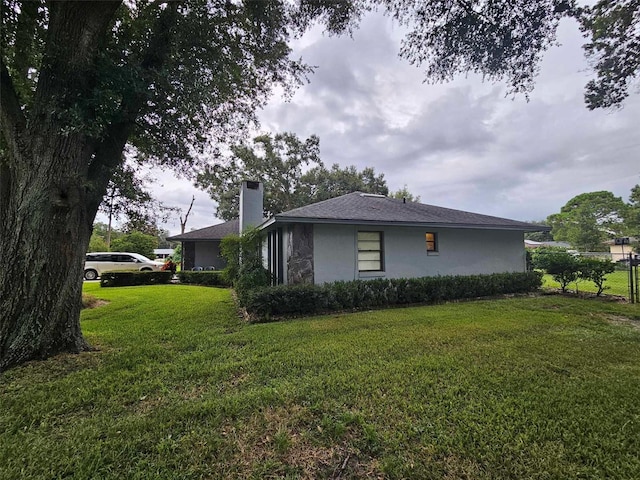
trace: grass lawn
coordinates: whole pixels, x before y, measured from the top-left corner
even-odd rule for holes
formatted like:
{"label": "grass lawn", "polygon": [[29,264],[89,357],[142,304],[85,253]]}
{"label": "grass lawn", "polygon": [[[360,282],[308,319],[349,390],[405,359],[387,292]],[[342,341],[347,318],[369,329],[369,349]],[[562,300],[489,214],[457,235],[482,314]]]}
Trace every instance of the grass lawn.
{"label": "grass lawn", "polygon": [[640,306],[551,296],[473,302],[334,315],[267,324],[245,325],[237,315],[228,290],[176,285],[100,289],[96,284],[86,284],[85,290],[111,303],[82,313],[85,336],[101,351],[32,363],[0,375],[0,479],[102,478],[142,479],[253,478],[412,478],[420,479],[573,478],[640,479]]}
{"label": "grass lawn", "polygon": [[[626,297],[628,298],[628,271],[616,271],[606,276],[605,287],[609,287],[602,293],[605,295],[616,295]],[[589,292],[593,293],[597,292],[597,287],[590,281],[580,281],[577,286],[578,290],[582,292]],[[543,278],[543,287],[560,288],[560,284],[553,280],[552,275],[545,274]],[[576,283],[570,283],[567,290],[575,292],[576,288]]]}

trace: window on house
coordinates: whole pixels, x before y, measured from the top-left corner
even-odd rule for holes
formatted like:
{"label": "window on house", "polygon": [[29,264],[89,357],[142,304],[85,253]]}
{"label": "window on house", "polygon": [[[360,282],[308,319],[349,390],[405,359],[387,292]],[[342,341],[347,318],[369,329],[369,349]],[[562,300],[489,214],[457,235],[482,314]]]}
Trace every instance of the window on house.
{"label": "window on house", "polygon": [[438,252],[437,237],[436,233],[431,233],[429,232],[425,234],[426,242],[426,248],[427,252]]}
{"label": "window on house", "polygon": [[358,232],[358,267],[359,271],[383,271],[383,237],[382,232],[362,232]]}

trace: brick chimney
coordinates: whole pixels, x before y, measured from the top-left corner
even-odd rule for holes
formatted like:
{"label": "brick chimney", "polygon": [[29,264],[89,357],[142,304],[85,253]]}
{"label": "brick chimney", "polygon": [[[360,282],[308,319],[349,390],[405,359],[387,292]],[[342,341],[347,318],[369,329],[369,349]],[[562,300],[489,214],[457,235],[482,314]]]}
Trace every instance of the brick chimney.
{"label": "brick chimney", "polygon": [[243,180],[241,185],[239,211],[240,235],[246,229],[251,226],[259,226],[263,221],[263,184],[258,181]]}

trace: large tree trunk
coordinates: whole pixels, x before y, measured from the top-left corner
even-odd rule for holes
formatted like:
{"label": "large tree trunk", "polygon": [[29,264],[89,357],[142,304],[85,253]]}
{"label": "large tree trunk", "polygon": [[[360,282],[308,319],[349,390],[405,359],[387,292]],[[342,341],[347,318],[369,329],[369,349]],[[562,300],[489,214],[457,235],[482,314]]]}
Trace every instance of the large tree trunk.
{"label": "large tree trunk", "polygon": [[[93,97],[97,78],[96,61],[121,0],[85,2],[50,2],[46,45],[31,108],[27,108],[18,95],[9,69],[0,55],[0,126],[7,149],[0,150],[0,372],[29,360],[46,358],[60,352],[79,352],[90,348],[80,332],[80,318],[83,265],[95,216],[111,177],[122,160],[122,152],[146,97],[144,90],[123,99],[118,112],[97,136],[91,129],[96,126],[95,111],[85,100]],[[143,56],[140,67],[141,73],[157,71],[167,57],[177,9],[177,3],[169,3],[168,7],[162,8],[154,25],[154,34],[148,50]]]}
{"label": "large tree trunk", "polygon": [[[71,2],[52,2],[45,50],[32,109],[24,109],[4,60],[0,59],[1,72],[0,93],[0,123],[7,149],[0,161],[0,372],[29,360],[46,358],[60,352],[78,352],[90,348],[80,332],[80,317],[83,264],[95,214],[114,166],[105,161],[100,175],[89,181],[89,168],[98,160],[99,146],[84,134],[84,129],[68,124],[67,110],[74,108],[78,99],[90,94],[95,82],[94,61],[111,19],[120,2],[95,2],[90,5]],[[120,149],[115,159],[120,158],[125,139],[109,144],[111,150]]]}
{"label": "large tree trunk", "polygon": [[89,348],[82,336],[79,323],[84,255],[88,245],[95,211],[88,211],[88,205],[95,204],[87,199],[88,194],[79,174],[78,164],[82,161],[84,146],[78,139],[59,137],[53,141],[40,137],[33,142],[29,157],[17,162],[22,167],[3,172],[2,221],[0,228],[0,308],[0,371],[32,359],[41,359],[60,352],[78,352]]}

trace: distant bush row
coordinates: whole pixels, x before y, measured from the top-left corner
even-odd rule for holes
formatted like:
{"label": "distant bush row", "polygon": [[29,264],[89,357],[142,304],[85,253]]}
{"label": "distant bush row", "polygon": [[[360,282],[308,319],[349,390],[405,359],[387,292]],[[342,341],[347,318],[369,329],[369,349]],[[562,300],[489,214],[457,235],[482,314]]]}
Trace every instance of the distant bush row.
{"label": "distant bush row", "polygon": [[131,286],[161,284],[166,284],[171,281],[173,274],[169,271],[116,271],[112,272],[102,272],[100,283],[101,287],[110,287]]}
{"label": "distant bush row", "polygon": [[[173,276],[172,271],[155,271],[151,272],[147,271],[142,272],[138,271],[116,271],[112,272],[104,272],[101,277],[100,286],[105,287],[132,286],[141,285],[166,284],[170,282]],[[185,271],[176,273],[181,283],[209,286],[231,286],[223,272],[219,271]]]}
{"label": "distant bush row", "polygon": [[319,313],[325,311],[361,309],[409,304],[433,304],[454,300],[513,293],[524,293],[536,290],[541,286],[542,275],[538,272],[506,273],[486,275],[429,277],[405,279],[378,279],[362,281],[342,281],[320,285],[293,285],[257,288],[238,291],[239,302],[256,321],[268,321],[275,316],[298,315]]}
{"label": "distant bush row", "polygon": [[182,271],[177,274],[180,283],[185,284],[193,284],[207,286],[230,286],[230,285],[223,271]]}

